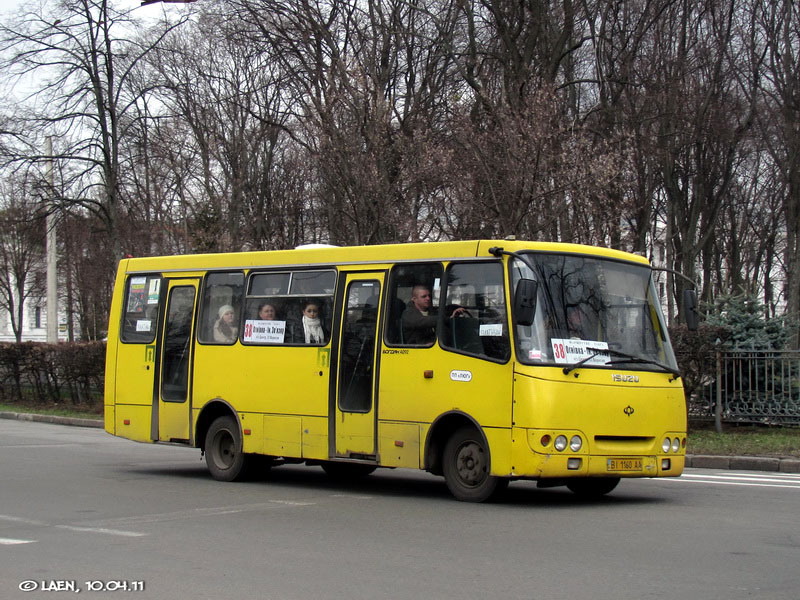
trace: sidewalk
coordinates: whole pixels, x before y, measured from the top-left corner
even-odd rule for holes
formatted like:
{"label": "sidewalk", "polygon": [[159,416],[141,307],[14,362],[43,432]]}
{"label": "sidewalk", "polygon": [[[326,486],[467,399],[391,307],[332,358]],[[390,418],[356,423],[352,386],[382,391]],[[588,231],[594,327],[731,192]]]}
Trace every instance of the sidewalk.
{"label": "sidewalk", "polygon": [[[685,467],[731,470],[744,470],[789,473],[800,473],[800,458],[787,458],[744,456],[698,455],[688,454],[686,458]],[[0,411],[0,418],[49,423],[73,426],[103,428],[103,420],[98,420],[25,413],[5,412]]]}

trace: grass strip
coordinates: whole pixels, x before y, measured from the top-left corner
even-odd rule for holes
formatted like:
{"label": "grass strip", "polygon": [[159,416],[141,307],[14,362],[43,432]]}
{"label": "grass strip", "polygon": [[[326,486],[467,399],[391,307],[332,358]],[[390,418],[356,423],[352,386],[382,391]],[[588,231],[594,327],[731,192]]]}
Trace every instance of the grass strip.
{"label": "grass strip", "polygon": [[791,457],[800,458],[800,428],[790,428],[746,426],[727,426],[722,433],[703,428],[697,429],[690,429],[688,437],[687,453],[694,454],[723,455],[766,456],[771,457]]}

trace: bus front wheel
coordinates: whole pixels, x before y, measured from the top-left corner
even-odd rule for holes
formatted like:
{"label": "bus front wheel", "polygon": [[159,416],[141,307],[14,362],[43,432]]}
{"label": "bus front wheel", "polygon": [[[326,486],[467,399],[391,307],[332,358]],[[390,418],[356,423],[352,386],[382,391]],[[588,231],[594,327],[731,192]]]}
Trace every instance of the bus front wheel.
{"label": "bus front wheel", "polygon": [[242,440],[236,420],[230,416],[222,416],[213,421],[206,435],[205,448],[205,455],[207,466],[213,478],[220,481],[236,481],[244,478],[247,472],[248,462],[248,457],[242,450]]}
{"label": "bus front wheel", "polygon": [[568,489],[580,497],[589,498],[598,498],[607,494],[616,488],[620,481],[620,478],[612,478],[587,478],[575,479],[567,483]]}
{"label": "bus front wheel", "polygon": [[507,486],[509,480],[489,475],[489,454],[484,441],[477,431],[469,426],[456,431],[448,440],[444,449],[442,467],[447,487],[456,499],[467,502],[483,502],[493,497]]}

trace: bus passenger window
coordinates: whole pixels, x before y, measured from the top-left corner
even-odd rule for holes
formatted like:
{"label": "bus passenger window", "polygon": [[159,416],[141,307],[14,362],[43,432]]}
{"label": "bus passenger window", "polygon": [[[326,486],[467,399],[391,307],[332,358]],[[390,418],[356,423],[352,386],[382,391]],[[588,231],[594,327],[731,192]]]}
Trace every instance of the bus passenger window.
{"label": "bus passenger window", "polygon": [[510,350],[502,264],[493,262],[487,263],[452,264],[448,269],[441,344],[445,348],[464,353],[492,359],[506,361],[510,355]]}
{"label": "bus passenger window", "polygon": [[161,283],[161,275],[132,275],[128,280],[124,302],[123,319],[120,336],[123,342],[130,343],[150,343],[154,341],[158,323],[158,313],[160,297]]}
{"label": "bus passenger window", "polygon": [[329,270],[324,271],[300,271],[292,273],[291,294],[320,294],[333,295],[336,281],[336,275],[335,271]]}
{"label": "bus passenger window", "polygon": [[199,341],[206,344],[232,344],[237,340],[241,318],[242,294],[244,290],[244,274],[240,272],[229,273],[210,273],[205,280],[198,337]]}
{"label": "bus passenger window", "polygon": [[332,307],[337,275],[333,269],[251,273],[248,284],[242,338],[244,344],[268,345],[277,344],[310,345],[325,345],[329,342],[332,319]]}
{"label": "bus passenger window", "polygon": [[400,346],[431,347],[436,339],[439,300],[442,275],[442,266],[438,263],[426,264],[397,266],[392,271],[388,301],[386,333],[386,344]]}
{"label": "bus passenger window", "polygon": [[254,296],[278,296],[288,294],[290,277],[291,273],[261,273],[257,274],[253,274],[250,281],[249,290],[249,295]]}

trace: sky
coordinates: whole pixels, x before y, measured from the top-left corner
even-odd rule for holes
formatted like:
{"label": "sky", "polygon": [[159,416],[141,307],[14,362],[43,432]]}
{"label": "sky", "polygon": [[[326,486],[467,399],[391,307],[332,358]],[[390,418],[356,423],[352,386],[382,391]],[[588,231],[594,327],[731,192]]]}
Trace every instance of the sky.
{"label": "sky", "polygon": [[[141,0],[110,0],[116,8],[121,9],[131,8],[135,9],[134,16],[140,18],[145,18],[149,17],[156,18],[160,17],[165,9],[179,10],[184,6],[177,4],[167,4],[157,3],[141,7]],[[38,10],[41,5],[45,6],[54,4],[59,0],[0,0],[0,23],[5,23],[23,10]],[[0,103],[13,104],[21,102],[23,97],[29,93],[31,88],[35,88],[36,84],[24,79],[22,81],[16,80],[7,83],[0,80]]]}
{"label": "sky", "polygon": [[[32,8],[42,3],[48,4],[48,0],[0,0],[0,19],[4,20],[10,15],[14,14],[19,11],[22,7],[26,6]],[[138,7],[145,14],[156,14],[163,9],[158,3],[142,7],[141,0],[116,0],[116,4],[121,7],[129,6],[132,7]]]}

